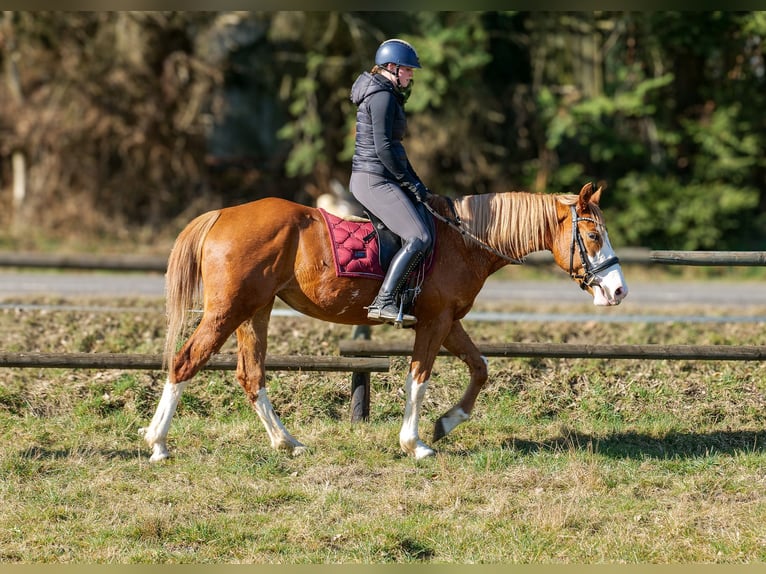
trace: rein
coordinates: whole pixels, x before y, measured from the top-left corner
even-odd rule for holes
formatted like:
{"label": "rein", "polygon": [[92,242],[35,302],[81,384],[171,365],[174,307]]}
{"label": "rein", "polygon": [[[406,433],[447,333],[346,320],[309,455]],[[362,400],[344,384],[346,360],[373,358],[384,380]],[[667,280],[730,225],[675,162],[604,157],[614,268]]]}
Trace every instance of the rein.
{"label": "rein", "polygon": [[489,245],[462,227],[462,222],[456,211],[453,200],[446,196],[447,201],[454,218],[451,219],[442,215],[432,208],[428,202],[424,200],[423,204],[426,208],[435,218],[444,223],[464,236],[469,238],[478,244],[482,248],[507,261],[512,264],[520,265],[524,263],[524,260],[510,257]]}
{"label": "rein", "polygon": [[[580,287],[584,290],[594,284],[599,286],[600,282],[597,274],[606,269],[619,263],[619,257],[613,256],[608,258],[597,266],[592,266],[589,261],[585,247],[579,229],[578,223],[582,221],[591,222],[598,226],[603,225],[593,218],[587,217],[579,217],[576,212],[576,208],[573,204],[571,207],[572,223],[572,239],[570,251],[570,257],[569,272],[570,276],[579,283]],[[574,273],[574,261],[575,247],[578,248],[583,268],[583,272],[578,274]]]}

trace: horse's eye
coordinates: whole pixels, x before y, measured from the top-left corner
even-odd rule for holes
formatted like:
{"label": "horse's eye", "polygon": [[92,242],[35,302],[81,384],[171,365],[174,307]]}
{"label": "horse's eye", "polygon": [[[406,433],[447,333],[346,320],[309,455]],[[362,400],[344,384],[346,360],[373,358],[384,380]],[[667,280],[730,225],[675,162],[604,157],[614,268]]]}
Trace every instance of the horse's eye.
{"label": "horse's eye", "polygon": [[589,232],[588,235],[589,239],[595,242],[599,242],[600,240],[600,234],[594,231],[595,232]]}

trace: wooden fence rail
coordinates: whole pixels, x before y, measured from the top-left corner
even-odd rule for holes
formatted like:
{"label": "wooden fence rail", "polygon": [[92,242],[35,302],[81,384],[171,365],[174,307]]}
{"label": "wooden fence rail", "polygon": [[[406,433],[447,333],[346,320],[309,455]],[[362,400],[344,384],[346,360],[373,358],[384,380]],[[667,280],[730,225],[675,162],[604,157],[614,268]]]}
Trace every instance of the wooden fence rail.
{"label": "wooden fence rail", "polygon": [[[710,360],[761,361],[766,360],[766,345],[721,345],[609,344],[581,344],[523,343],[506,343],[504,344],[483,344],[477,345],[483,356],[512,358],[527,357],[570,358],[615,359],[677,360]],[[350,357],[410,356],[412,352],[412,344],[406,342],[396,343],[356,340],[345,340],[340,342],[340,355]],[[442,348],[439,355],[451,355],[446,349]]]}
{"label": "wooden fence rail", "polygon": [[[40,353],[6,352],[0,354],[0,367],[31,368],[74,368],[97,369],[142,370],[163,370],[162,356],[158,354],[81,353]],[[312,371],[364,373],[389,371],[391,359],[382,357],[305,356],[294,355],[266,355],[266,368],[270,370],[289,371]],[[236,354],[218,354],[211,358],[204,368],[210,370],[232,370],[236,368],[237,358]]]}
{"label": "wooden fence rail", "polygon": [[649,255],[651,263],[659,264],[701,266],[766,266],[766,252],[750,251],[743,252],[725,251],[651,251]]}
{"label": "wooden fence rail", "polygon": [[[37,268],[54,268],[63,269],[165,272],[167,256],[116,255],[23,253],[11,252],[0,252],[0,267]],[[654,264],[708,266],[766,266],[766,252],[760,251],[659,251],[642,248],[624,248],[617,251],[622,263],[647,265]],[[526,260],[527,265],[546,265],[554,262],[549,252],[537,252],[529,255]]]}
{"label": "wooden fence rail", "polygon": [[131,255],[61,254],[35,253],[0,252],[0,267],[39,268],[121,271],[152,272],[166,272],[167,256],[149,256]]}

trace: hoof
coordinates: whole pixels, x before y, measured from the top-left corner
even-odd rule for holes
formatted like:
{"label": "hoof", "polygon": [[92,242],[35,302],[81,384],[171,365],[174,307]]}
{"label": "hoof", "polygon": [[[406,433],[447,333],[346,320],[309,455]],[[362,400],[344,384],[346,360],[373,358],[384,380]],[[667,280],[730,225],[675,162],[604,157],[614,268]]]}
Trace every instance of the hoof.
{"label": "hoof", "polygon": [[451,432],[457,426],[471,418],[460,407],[454,407],[435,422],[433,432],[433,440],[435,442],[441,439]]}
{"label": "hoof", "polygon": [[153,463],[159,462],[168,459],[170,456],[169,452],[167,448],[164,444],[156,443],[152,446],[153,451],[149,461]]}
{"label": "hoof", "polygon": [[448,434],[448,433],[444,426],[443,420],[439,418],[434,425],[433,434],[433,441],[436,442],[438,441]]}
{"label": "hoof", "polygon": [[170,456],[167,450],[165,450],[161,452],[154,452],[150,458],[149,461],[152,463],[160,462],[165,460],[169,458]]}
{"label": "hoof", "polygon": [[309,448],[303,445],[302,445],[295,447],[292,451],[292,456],[294,457],[298,457],[309,453]]}
{"label": "hoof", "polygon": [[280,451],[290,454],[294,457],[299,456],[303,454],[308,452],[309,448],[297,441],[292,440],[283,439],[278,442],[272,444],[273,448]]}
{"label": "hoof", "polygon": [[423,444],[416,446],[414,454],[416,460],[419,460],[430,457],[435,456],[435,451],[429,447]]}
{"label": "hoof", "polygon": [[143,437],[152,449],[152,454],[149,460],[151,462],[158,462],[166,459],[170,457],[168,450],[164,441],[157,441],[156,437],[148,436],[149,428],[143,427],[138,429],[138,434]]}
{"label": "hoof", "polygon": [[423,442],[419,440],[413,445],[412,443],[405,443],[400,441],[400,446],[403,452],[414,457],[417,461],[418,460],[436,455],[435,451]]}

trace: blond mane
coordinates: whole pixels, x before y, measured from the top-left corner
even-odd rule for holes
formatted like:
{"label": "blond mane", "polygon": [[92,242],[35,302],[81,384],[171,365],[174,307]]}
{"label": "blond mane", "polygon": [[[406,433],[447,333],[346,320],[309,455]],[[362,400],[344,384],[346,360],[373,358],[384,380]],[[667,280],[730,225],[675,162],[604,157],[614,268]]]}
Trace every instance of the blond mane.
{"label": "blond mane", "polygon": [[[463,196],[455,201],[455,209],[469,233],[488,245],[512,258],[521,258],[532,252],[545,249],[551,232],[557,225],[557,204],[574,205],[578,199],[578,195],[562,194],[542,194],[523,192],[501,193]],[[466,241],[471,242],[470,238],[466,237]]]}

